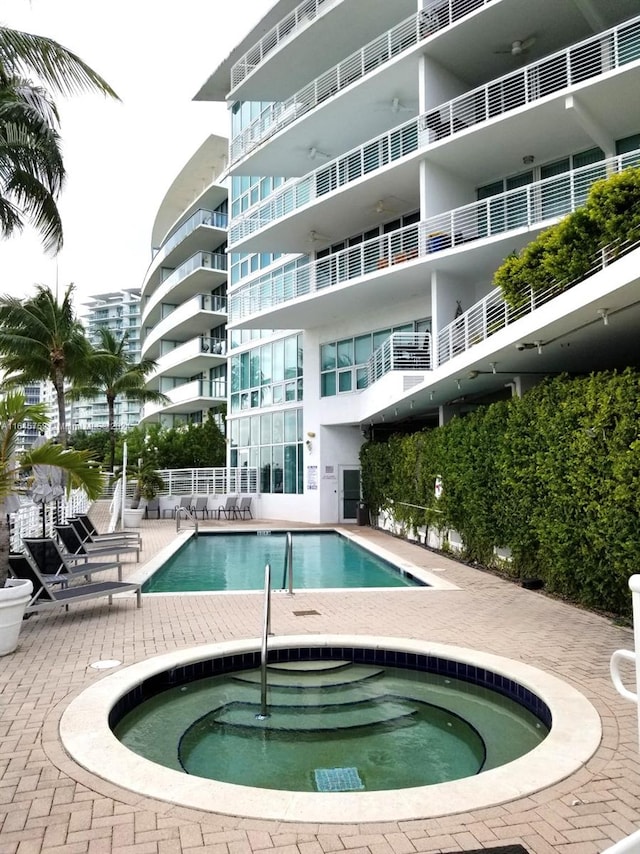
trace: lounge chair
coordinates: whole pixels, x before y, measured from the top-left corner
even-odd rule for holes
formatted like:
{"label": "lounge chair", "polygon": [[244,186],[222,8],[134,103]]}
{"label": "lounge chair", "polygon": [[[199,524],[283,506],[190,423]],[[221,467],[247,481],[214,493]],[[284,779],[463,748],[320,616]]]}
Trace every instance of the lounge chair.
{"label": "lounge chair", "polygon": [[231,496],[227,496],[225,504],[218,507],[217,512],[217,517],[219,520],[222,512],[226,519],[233,518],[237,518],[238,508],[237,504],[238,500],[237,496],[233,495]]}
{"label": "lounge chair", "polygon": [[240,498],[240,502],[236,512],[238,517],[247,518],[247,513],[249,518],[253,519],[251,508],[252,496],[243,496]]}
{"label": "lounge chair", "polygon": [[125,537],[117,533],[104,535],[91,535],[82,523],[79,518],[68,518],[66,523],[72,526],[83,543],[89,545],[102,546],[106,547],[116,544],[122,544],[123,546],[139,544],[142,549],[141,539],[138,534],[137,538],[129,537]]}
{"label": "lounge chair", "polygon": [[101,597],[107,596],[111,606],[113,594],[128,592],[136,592],[137,602],[137,608],[142,606],[140,585],[126,582],[106,582],[82,584],[76,586],[59,589],[47,582],[36,565],[29,560],[26,555],[13,555],[10,564],[12,577],[32,580],[33,593],[24,613],[29,614],[54,607],[64,606],[68,611],[68,605],[78,601],[84,601]]}
{"label": "lounge chair", "polygon": [[116,554],[119,561],[119,554],[136,552],[136,560],[139,560],[140,544],[133,541],[129,544],[121,540],[98,545],[91,543],[85,544],[71,525],[54,525],[57,536],[65,549],[71,556],[81,556],[87,559],[97,556]]}
{"label": "lounge chair", "polygon": [[66,583],[76,577],[83,576],[89,579],[94,572],[117,569],[118,574],[118,580],[122,581],[122,564],[118,561],[88,561],[83,555],[78,558],[65,555],[60,549],[56,541],[50,538],[23,538],[23,544],[26,552],[43,576],[52,582],[54,578],[60,579],[60,583]]}
{"label": "lounge chair", "polygon": [[193,513],[197,516],[197,512],[202,512],[202,519],[204,519],[205,514],[209,517],[208,500],[208,496],[195,496],[195,502],[190,508]]}
{"label": "lounge chair", "polygon": [[97,532],[98,531],[88,515],[89,514],[77,514],[75,518],[79,520],[89,533],[95,540],[103,538],[114,538],[131,539],[140,542],[141,540],[141,536],[139,532],[122,530],[116,532],[104,533]]}
{"label": "lounge chair", "polygon": [[145,507],[145,518],[149,518],[151,513],[156,513],[159,520],[160,516],[160,499],[157,497],[147,501]]}

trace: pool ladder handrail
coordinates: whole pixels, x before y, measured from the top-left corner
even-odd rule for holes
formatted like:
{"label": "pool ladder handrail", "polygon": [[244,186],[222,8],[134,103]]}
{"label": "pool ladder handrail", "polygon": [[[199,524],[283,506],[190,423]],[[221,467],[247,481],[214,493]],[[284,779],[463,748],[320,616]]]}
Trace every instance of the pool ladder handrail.
{"label": "pool ladder handrail", "polygon": [[180,521],[183,515],[194,523],[195,535],[197,538],[199,530],[198,525],[198,520],[195,514],[191,509],[181,505],[176,505],[175,509],[176,525],[176,532],[180,532]]}
{"label": "pool ladder handrail", "polygon": [[293,549],[292,534],[290,531],[286,533],[286,544],[284,562],[282,588],[288,587],[288,595],[293,595]]}
{"label": "pool ladder handrail", "polygon": [[255,716],[259,720],[263,720],[270,716],[267,710],[267,668],[268,646],[268,637],[271,632],[271,566],[267,563],[265,567],[264,598],[263,624],[261,650],[261,677],[260,681],[261,687],[260,712]]}

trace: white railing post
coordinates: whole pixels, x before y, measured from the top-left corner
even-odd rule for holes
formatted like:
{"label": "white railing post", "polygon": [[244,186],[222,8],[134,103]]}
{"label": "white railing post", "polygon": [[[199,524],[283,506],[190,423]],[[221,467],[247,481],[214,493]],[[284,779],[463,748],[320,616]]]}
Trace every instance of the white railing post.
{"label": "white railing post", "polygon": [[624,686],[620,673],[619,665],[621,661],[632,661],[635,666],[636,686],[640,686],[640,575],[636,574],[629,579],[629,586],[632,592],[632,603],[634,638],[634,650],[616,650],[611,657],[610,666],[611,678],[616,689],[624,698],[636,704],[638,713],[638,725],[639,749],[640,747],[640,706],[638,702],[638,689],[632,691]]}

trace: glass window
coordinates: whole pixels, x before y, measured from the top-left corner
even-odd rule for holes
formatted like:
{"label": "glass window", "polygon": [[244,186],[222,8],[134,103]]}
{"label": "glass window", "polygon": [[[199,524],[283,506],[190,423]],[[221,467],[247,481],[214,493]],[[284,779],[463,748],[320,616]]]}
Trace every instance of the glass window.
{"label": "glass window", "polygon": [[284,412],[284,441],[289,443],[296,442],[297,436],[297,420],[298,410],[288,410]]}
{"label": "glass window", "polygon": [[377,350],[389,337],[391,333],[390,328],[385,330],[381,330],[373,333],[373,351]]}
{"label": "glass window", "polygon": [[280,340],[273,343],[272,347],[273,351],[272,378],[273,382],[278,382],[284,380],[284,341]]}
{"label": "glass window", "polygon": [[367,362],[372,352],[372,338],[370,334],[355,337],[355,364],[363,364]]}
{"label": "glass window", "polygon": [[260,443],[263,445],[267,445],[271,444],[272,438],[272,417],[271,413],[261,415],[261,420]]}
{"label": "glass window", "polygon": [[352,371],[350,370],[339,372],[338,377],[338,386],[339,392],[350,392],[352,389]]}
{"label": "glass window", "polygon": [[346,339],[348,340],[339,341],[337,345],[337,363],[338,367],[344,367],[353,364],[353,356],[354,346],[353,339]]}
{"label": "glass window", "polygon": [[296,401],[296,382],[289,382],[285,384],[285,399],[287,402]]}
{"label": "glass window", "polygon": [[321,374],[321,396],[332,396],[336,394],[336,375],[334,371],[330,373]]}
{"label": "glass window", "polygon": [[330,344],[321,345],[321,370],[324,371],[334,369],[336,366],[336,346],[335,342]]}
{"label": "glass window", "polygon": [[266,384],[272,381],[272,344],[268,344],[260,347],[260,358],[261,380],[261,384]]}

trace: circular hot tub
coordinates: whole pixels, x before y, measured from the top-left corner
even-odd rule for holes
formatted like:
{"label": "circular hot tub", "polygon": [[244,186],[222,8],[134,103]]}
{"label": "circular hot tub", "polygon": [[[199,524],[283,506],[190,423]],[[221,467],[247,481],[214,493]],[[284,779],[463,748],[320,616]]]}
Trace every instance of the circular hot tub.
{"label": "circular hot tub", "polygon": [[198,809],[257,818],[315,822],[391,821],[432,817],[494,805],[537,791],[573,773],[593,754],[601,738],[599,715],[582,695],[556,678],[522,663],[468,649],[403,639],[341,636],[277,637],[270,640],[266,695],[261,691],[260,646],[258,640],[208,645],[153,658],[114,673],[87,689],[69,705],[61,720],[61,735],[66,749],[79,764],[111,782],[141,794]]}

